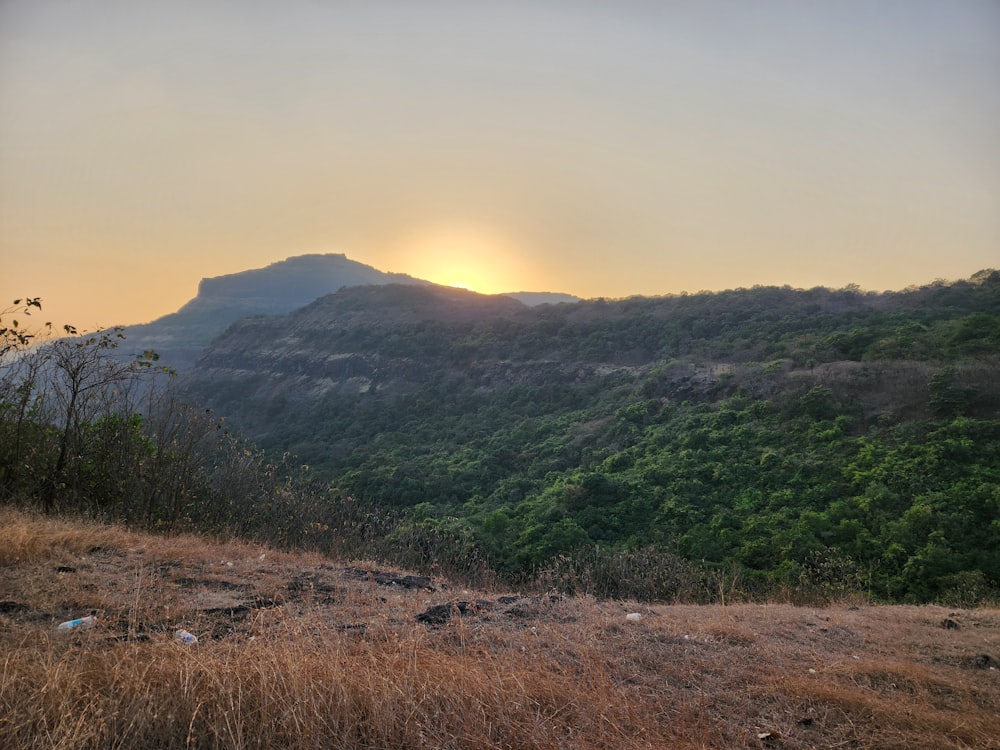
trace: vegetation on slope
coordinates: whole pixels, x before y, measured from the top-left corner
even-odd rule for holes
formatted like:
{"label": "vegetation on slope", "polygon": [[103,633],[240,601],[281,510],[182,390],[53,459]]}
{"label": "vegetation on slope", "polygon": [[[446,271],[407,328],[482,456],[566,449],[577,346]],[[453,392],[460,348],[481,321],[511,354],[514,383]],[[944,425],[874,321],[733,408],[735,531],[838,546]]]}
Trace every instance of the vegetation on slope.
{"label": "vegetation on slope", "polygon": [[982,272],[968,281],[878,295],[851,290],[769,289],[526,308],[513,300],[429,287],[354,288],[326,297],[287,317],[251,319],[236,325],[210,349],[184,395],[148,382],[162,376],[152,352],[129,364],[114,356],[115,331],[28,349],[24,326],[5,325],[0,398],[0,492],[4,500],[155,527],[209,529],[346,554],[364,554],[482,582],[497,579],[616,597],[707,602],[731,595],[814,601],[856,591],[878,600],[968,604],[996,599],[1000,578],[1000,272]]}
{"label": "vegetation on slope", "polygon": [[[676,577],[655,581],[649,569],[740,569],[748,591],[853,589],[884,600],[964,602],[996,596],[1000,575],[1000,273],[982,272],[969,281],[877,295],[845,290],[769,288],[516,309],[465,293],[406,288],[352,289],[320,300],[295,315],[238,325],[207,353],[190,390],[273,452],[288,451],[347,496],[406,514],[395,533],[400,539],[432,533],[445,536],[510,580],[542,571],[571,587],[585,566],[587,590],[609,595],[676,596]],[[645,567],[641,583],[612,571]]]}

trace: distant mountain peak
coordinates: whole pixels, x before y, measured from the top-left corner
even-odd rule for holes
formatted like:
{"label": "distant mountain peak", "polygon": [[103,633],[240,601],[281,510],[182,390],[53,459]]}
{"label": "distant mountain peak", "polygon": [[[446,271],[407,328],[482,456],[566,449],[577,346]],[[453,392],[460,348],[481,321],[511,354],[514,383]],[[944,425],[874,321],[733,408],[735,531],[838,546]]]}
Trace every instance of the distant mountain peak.
{"label": "distant mountain peak", "polygon": [[560,304],[565,303],[572,304],[581,301],[581,298],[569,294],[550,292],[538,292],[520,291],[516,292],[505,293],[505,296],[515,299],[529,306],[535,306],[543,304]]}
{"label": "distant mountain peak", "polygon": [[288,257],[264,267],[202,279],[198,287],[198,294],[177,311],[146,324],[125,327],[126,343],[122,348],[125,353],[152,349],[158,352],[162,362],[180,371],[191,368],[203,348],[233,323],[245,317],[284,314],[305,306],[318,298],[347,287],[392,284],[425,285],[429,283],[404,274],[383,272],[371,266],[351,260],[341,253],[315,253]]}
{"label": "distant mountain peak", "polygon": [[[442,287],[403,273],[385,272],[351,259],[342,253],[311,253],[287,257],[264,267],[200,279],[197,295],[177,311],[146,324],[125,327],[126,343],[121,350],[126,354],[153,349],[159,354],[162,362],[182,372],[188,370],[208,344],[238,320],[251,317],[285,315],[346,288],[397,285],[401,287],[424,287],[442,290],[429,297],[419,295],[410,301],[421,300],[420,307],[428,315],[456,319],[483,314],[487,311],[508,313],[525,305],[577,301],[575,297],[550,293],[519,292],[507,295],[480,295],[462,289]],[[389,308],[378,314],[369,306],[369,315],[395,314],[407,296],[403,290],[375,297]]]}
{"label": "distant mountain peak", "polygon": [[217,305],[221,302],[227,306],[235,302],[244,307],[254,309],[247,314],[276,314],[290,311],[306,304],[319,297],[345,287],[388,283],[423,284],[428,283],[405,274],[383,272],[371,266],[349,259],[342,253],[294,255],[265,267],[213,277],[203,278],[199,284],[198,296],[182,308],[181,313],[191,305]]}

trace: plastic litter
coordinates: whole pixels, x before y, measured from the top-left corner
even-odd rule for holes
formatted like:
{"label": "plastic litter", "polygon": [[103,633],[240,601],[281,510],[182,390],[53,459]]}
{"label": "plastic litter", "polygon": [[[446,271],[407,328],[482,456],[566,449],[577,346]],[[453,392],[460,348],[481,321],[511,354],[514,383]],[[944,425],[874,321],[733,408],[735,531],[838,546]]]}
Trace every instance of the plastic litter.
{"label": "plastic litter", "polygon": [[630,622],[639,622],[641,619],[641,614],[637,612],[633,612],[626,615],[626,620]]}
{"label": "plastic litter", "polygon": [[59,624],[57,629],[60,631],[84,630],[92,628],[97,624],[97,617],[93,614],[91,615],[66,621]]}
{"label": "plastic litter", "polygon": [[199,643],[197,637],[184,629],[178,629],[175,633],[175,639],[179,642],[186,645],[191,645]]}

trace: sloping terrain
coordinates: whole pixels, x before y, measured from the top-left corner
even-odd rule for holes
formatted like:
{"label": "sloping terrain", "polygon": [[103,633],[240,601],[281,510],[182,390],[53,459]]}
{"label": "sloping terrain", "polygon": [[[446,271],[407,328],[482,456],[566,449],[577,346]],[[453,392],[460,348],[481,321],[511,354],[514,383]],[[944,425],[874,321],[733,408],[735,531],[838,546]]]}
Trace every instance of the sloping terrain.
{"label": "sloping terrain", "polygon": [[[556,565],[561,558],[605,550],[632,554],[649,548],[679,556],[698,569],[735,565],[748,572],[757,595],[806,583],[861,590],[881,600],[969,605],[1000,593],[1000,507],[1000,273],[986,270],[965,281],[876,294],[842,290],[763,287],[714,293],[523,307],[508,299],[431,286],[386,285],[345,289],[284,316],[240,321],[211,344],[186,382],[187,394],[274,456],[291,456],[311,478],[375,508],[398,511],[416,534],[446,534],[513,580]],[[630,581],[607,585],[609,595],[625,591]]]}
{"label": "sloping terrain", "polygon": [[196,296],[175,312],[148,323],[124,327],[128,353],[155,350],[163,363],[179,371],[186,371],[192,366],[204,347],[232,323],[244,317],[283,314],[307,304],[319,297],[349,286],[391,283],[402,284],[424,284],[428,283],[402,274],[388,273],[349,259],[341,254],[312,254],[292,257],[265,267],[201,280]]}
{"label": "sloping terrain", "polygon": [[[215,337],[223,333],[228,326],[244,318],[282,315],[307,305],[319,298],[345,288],[387,284],[427,286],[431,283],[402,273],[385,272],[348,258],[340,253],[296,255],[261,268],[201,279],[197,294],[177,311],[147,323],[124,326],[123,330],[128,344],[122,347],[129,355],[148,350],[157,351],[161,362],[180,372],[188,372],[202,352]],[[579,301],[576,296],[547,292],[518,292],[504,296],[529,306]]]}
{"label": "sloping terrain", "polygon": [[[997,748],[996,718],[1000,713],[1000,610],[953,610],[937,607],[875,607],[847,602],[825,608],[803,608],[777,603],[719,606],[649,605],[529,592],[465,591],[431,576],[392,570],[371,562],[347,562],[189,536],[151,537],[112,527],[41,518],[9,510],[0,512],[0,746],[13,749],[66,747],[266,748]],[[96,610],[99,624],[88,631],[59,632],[58,623]],[[182,645],[173,635],[181,627],[196,635],[198,644]]]}

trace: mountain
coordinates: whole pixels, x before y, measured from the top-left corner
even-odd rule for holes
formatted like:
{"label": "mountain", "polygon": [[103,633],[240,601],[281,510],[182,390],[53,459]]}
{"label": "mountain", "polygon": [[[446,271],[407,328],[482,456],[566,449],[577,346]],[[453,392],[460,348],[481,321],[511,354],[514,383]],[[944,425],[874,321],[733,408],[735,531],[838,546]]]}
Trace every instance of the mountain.
{"label": "mountain", "polygon": [[[169,314],[149,323],[124,327],[123,354],[131,355],[152,349],[160,355],[160,363],[182,372],[189,371],[205,347],[231,324],[245,317],[281,315],[307,305],[318,298],[346,287],[390,284],[427,285],[431,283],[405,274],[386,272],[349,259],[343,254],[308,254],[288,258],[265,267],[200,280],[197,296],[175,313]],[[575,302],[580,299],[567,294],[547,292],[519,292],[505,295],[531,306]]]}
{"label": "mountain", "polygon": [[[640,556],[650,548],[709,566],[729,566],[746,586],[769,591],[801,584],[868,589],[874,597],[928,601],[966,591],[971,600],[1000,591],[1000,529],[995,522],[1000,484],[1000,273],[993,270],[959,281],[878,294],[845,289],[770,287],[529,307],[512,299],[429,285],[386,285],[345,288],[281,317],[243,319],[208,345],[185,383],[190,396],[275,456],[295,456],[320,484],[409,520],[393,539],[451,539],[508,577],[560,566],[572,578],[575,565],[593,568],[608,549]],[[659,596],[671,596],[667,579],[657,583]]]}
{"label": "mountain", "polygon": [[269,398],[280,394],[299,401],[333,392],[401,391],[417,386],[433,371],[461,366],[462,361],[451,340],[457,331],[473,332],[506,322],[515,326],[531,308],[505,295],[483,295],[462,289],[435,285],[385,285],[343,288],[285,316],[246,318],[234,324],[205,350],[189,380],[203,388],[209,382],[219,383],[224,392],[230,379],[240,382],[249,377],[261,383],[255,396]]}
{"label": "mountain", "polygon": [[563,293],[543,292],[529,292],[524,291],[518,292],[505,293],[505,296],[510,297],[530,306],[535,306],[545,304],[560,304],[564,303],[571,304],[581,301],[581,298],[571,295]]}
{"label": "mountain", "polygon": [[[1000,337],[991,325],[998,285],[994,277],[883,294],[844,290],[759,287],[717,293],[591,301],[530,307],[506,295],[488,295],[426,283],[419,285],[388,284],[345,288],[286,315],[243,319],[205,349],[190,378],[209,400],[226,397],[231,385],[245,395],[271,398],[277,394],[302,402],[334,392],[398,391],[426,387],[428,378],[461,378],[483,393],[517,385],[546,386],[565,381],[579,386],[618,373],[633,378],[672,362],[675,370],[700,371],[700,376],[682,379],[690,394],[713,383],[736,380],[735,375],[765,362],[768,377],[754,379],[754,389],[790,374],[845,389],[861,369],[921,368],[916,363],[995,349]],[[900,413],[927,413],[925,394],[912,393],[891,378],[881,377],[868,384],[863,394],[871,416],[889,400]],[[247,392],[249,380],[258,382],[260,391]]]}
{"label": "mountain", "polygon": [[122,348],[132,353],[153,349],[160,355],[161,362],[180,371],[188,370],[206,345],[232,323],[244,317],[282,314],[303,306],[324,295],[349,286],[393,283],[418,285],[428,283],[404,274],[388,273],[349,259],[344,254],[308,254],[288,258],[265,267],[200,280],[197,296],[179,310],[149,323],[124,327],[125,341]]}

